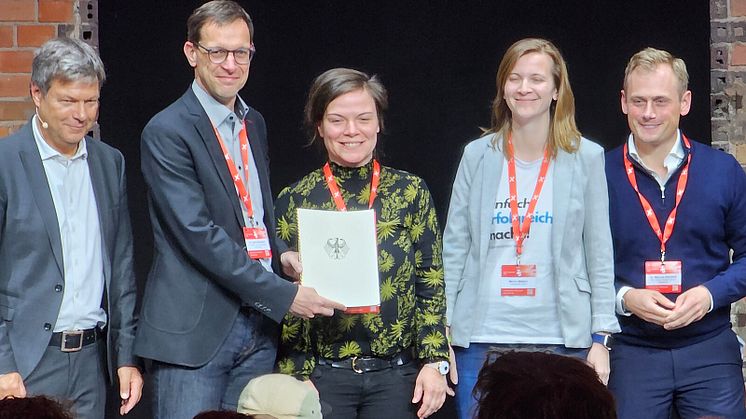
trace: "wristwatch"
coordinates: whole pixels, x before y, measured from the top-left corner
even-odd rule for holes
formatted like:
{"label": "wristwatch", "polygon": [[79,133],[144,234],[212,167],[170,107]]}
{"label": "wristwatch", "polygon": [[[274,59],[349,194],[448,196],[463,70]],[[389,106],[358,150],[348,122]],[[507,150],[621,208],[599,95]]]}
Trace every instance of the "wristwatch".
{"label": "wristwatch", "polygon": [[448,374],[450,369],[449,362],[447,361],[436,361],[438,362],[433,362],[425,364],[425,366],[432,368],[436,370],[442,375],[446,375]]}
{"label": "wristwatch", "polygon": [[604,346],[608,351],[612,350],[614,340],[611,334],[607,334],[593,333],[592,336],[592,340],[594,343],[598,343]]}

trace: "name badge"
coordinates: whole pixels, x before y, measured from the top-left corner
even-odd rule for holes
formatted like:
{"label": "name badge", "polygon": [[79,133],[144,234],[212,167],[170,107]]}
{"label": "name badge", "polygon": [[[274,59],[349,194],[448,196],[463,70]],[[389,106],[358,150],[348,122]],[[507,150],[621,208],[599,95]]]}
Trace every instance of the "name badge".
{"label": "name badge", "polygon": [[246,246],[250,259],[263,259],[271,257],[271,249],[266,230],[262,228],[250,227],[244,227],[243,229]]}
{"label": "name badge", "polygon": [[682,261],[667,261],[663,262],[659,261],[645,261],[645,288],[663,293],[682,293],[682,277],[681,273]]}
{"label": "name badge", "polygon": [[536,294],[536,265],[502,265],[501,270],[501,296],[523,296],[534,297]]}

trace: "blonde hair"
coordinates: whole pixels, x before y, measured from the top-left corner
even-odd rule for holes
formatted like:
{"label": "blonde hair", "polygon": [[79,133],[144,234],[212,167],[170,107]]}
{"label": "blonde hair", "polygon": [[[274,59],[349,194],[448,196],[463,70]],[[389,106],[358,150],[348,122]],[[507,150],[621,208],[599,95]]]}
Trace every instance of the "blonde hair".
{"label": "blonde hair", "polygon": [[667,51],[649,47],[634,54],[630,59],[625,70],[624,83],[624,90],[627,90],[629,75],[638,68],[650,72],[655,70],[658,65],[670,65],[679,82],[679,96],[683,95],[688,88],[688,82],[689,78],[686,65],[682,59],[675,57]]}
{"label": "blonde hair", "polygon": [[517,41],[509,47],[502,59],[497,72],[496,81],[497,92],[492,105],[492,127],[485,132],[497,134],[491,143],[496,147],[498,136],[503,136],[502,147],[503,153],[508,153],[507,142],[507,135],[510,131],[512,114],[504,98],[504,86],[517,61],[525,55],[532,53],[543,53],[549,56],[553,62],[552,74],[557,91],[557,100],[550,109],[551,117],[549,132],[548,149],[552,157],[556,156],[557,150],[561,149],[570,153],[577,151],[581,134],[577,128],[574,116],[575,112],[574,97],[569,82],[568,74],[565,62],[561,54],[555,45],[547,40],[536,38],[528,38]]}

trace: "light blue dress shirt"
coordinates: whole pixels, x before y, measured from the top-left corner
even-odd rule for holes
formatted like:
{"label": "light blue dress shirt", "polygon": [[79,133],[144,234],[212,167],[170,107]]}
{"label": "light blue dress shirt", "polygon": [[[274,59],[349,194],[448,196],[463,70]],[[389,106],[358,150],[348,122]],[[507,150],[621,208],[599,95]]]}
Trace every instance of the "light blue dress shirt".
{"label": "light blue dress shirt", "polygon": [[38,126],[38,118],[34,116],[32,125],[35,142],[40,154],[56,212],[62,245],[64,273],[64,283],[62,304],[53,332],[100,327],[106,325],[106,314],[101,305],[104,291],[103,249],[98,210],[90,176],[85,138],[81,141],[75,154],[68,158],[53,148],[46,142]]}
{"label": "light blue dress shirt", "polygon": [[[192,89],[214,127],[216,127],[232,159],[235,163],[242,180],[246,186],[245,172],[240,150],[239,132],[242,128],[242,122],[249,109],[243,100],[237,95],[235,111],[232,111],[209,95],[195,80],[192,84]],[[249,219],[245,206],[241,204],[242,213],[245,225],[257,227],[267,230],[264,221],[264,211],[262,193],[254,157],[250,146],[248,155],[249,175],[248,188],[253,211],[253,221]],[[272,271],[271,258],[260,259],[262,266],[268,271]],[[267,231],[267,235],[275,233]],[[253,140],[248,138],[249,143]]]}

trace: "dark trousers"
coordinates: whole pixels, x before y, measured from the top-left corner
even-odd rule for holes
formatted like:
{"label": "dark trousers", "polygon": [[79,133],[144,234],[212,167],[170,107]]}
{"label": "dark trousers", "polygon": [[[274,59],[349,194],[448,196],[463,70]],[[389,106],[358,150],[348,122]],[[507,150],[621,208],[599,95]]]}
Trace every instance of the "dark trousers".
{"label": "dark trousers", "polygon": [[75,352],[62,352],[59,347],[48,346],[38,365],[24,381],[28,396],[45,395],[62,402],[71,401],[76,419],[100,419],[104,418],[107,384],[105,378],[103,363],[99,346],[104,345],[104,341],[98,341]]}
{"label": "dark trousers", "polygon": [[319,392],[322,402],[331,406],[331,413],[324,415],[324,419],[400,419],[415,418],[419,406],[412,403],[415,384],[419,369],[416,362],[411,362],[403,366],[377,371],[358,374],[351,370],[317,365],[310,378]]}
{"label": "dark trousers", "polygon": [[616,399],[619,419],[668,419],[674,409],[682,419],[690,419],[711,416],[728,419],[746,419],[746,411],[744,407],[744,387],[741,356],[736,336],[729,328],[717,335],[702,342],[675,349],[661,349],[628,345],[618,341],[611,352],[611,372],[609,387]]}

